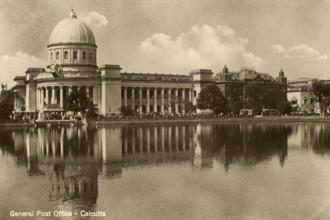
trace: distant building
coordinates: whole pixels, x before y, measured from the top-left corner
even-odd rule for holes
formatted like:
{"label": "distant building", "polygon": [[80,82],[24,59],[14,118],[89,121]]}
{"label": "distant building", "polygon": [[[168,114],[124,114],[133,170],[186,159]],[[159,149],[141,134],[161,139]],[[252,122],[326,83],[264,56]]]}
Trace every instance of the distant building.
{"label": "distant building", "polygon": [[294,110],[300,113],[320,113],[320,106],[312,90],[312,83],[319,80],[316,78],[301,78],[296,80],[291,80],[288,82],[287,97],[288,100],[291,104]]}
{"label": "distant building", "polygon": [[279,92],[277,93],[286,98],[287,86],[287,79],[284,75],[283,69],[280,71],[278,77],[274,78],[267,73],[259,73],[252,69],[244,68],[237,72],[232,72],[225,66],[221,72],[217,74],[214,78],[215,83],[220,87],[220,89],[226,98],[227,98],[230,110],[235,113],[238,113],[240,109],[246,109],[249,102],[246,93],[246,86],[252,84],[257,84],[266,87],[270,89],[274,89]]}

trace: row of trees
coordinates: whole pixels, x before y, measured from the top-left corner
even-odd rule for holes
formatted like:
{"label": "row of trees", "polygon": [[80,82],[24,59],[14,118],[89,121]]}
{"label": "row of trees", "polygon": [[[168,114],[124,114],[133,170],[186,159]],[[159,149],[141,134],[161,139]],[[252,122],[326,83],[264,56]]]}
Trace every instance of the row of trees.
{"label": "row of trees", "polygon": [[[263,108],[272,109],[276,109],[282,114],[289,114],[291,111],[291,104],[287,101],[286,94],[279,93],[278,89],[266,87],[261,84],[250,84],[246,86],[246,108],[253,109],[255,114],[260,114]],[[202,89],[196,101],[197,103],[197,108],[202,110],[209,109],[216,114],[229,112],[228,100],[224,96],[218,86],[214,84],[212,84]]]}
{"label": "row of trees", "polygon": [[245,89],[247,101],[246,99],[247,107],[253,109],[255,113],[260,114],[263,108],[268,109],[274,109],[278,110],[281,114],[289,114],[291,111],[291,103],[287,101],[286,91],[284,92],[278,90],[280,89],[271,87],[258,84],[248,84]]}
{"label": "row of trees", "polygon": [[71,111],[75,114],[79,112],[80,112],[88,117],[95,117],[97,116],[98,108],[96,104],[94,104],[92,100],[88,97],[85,89],[83,88],[78,89],[80,90],[74,90],[65,98],[63,107],[65,111]]}
{"label": "row of trees", "polygon": [[327,112],[329,108],[330,104],[330,84],[328,84],[323,81],[315,81],[314,83],[313,81],[312,88],[313,92],[317,99],[317,100],[320,104],[320,108],[322,113]]}
{"label": "row of trees", "polygon": [[2,99],[0,103],[0,120],[8,120],[10,117],[14,109],[14,102],[15,94],[13,91],[9,90],[7,91],[2,91],[1,97]]}

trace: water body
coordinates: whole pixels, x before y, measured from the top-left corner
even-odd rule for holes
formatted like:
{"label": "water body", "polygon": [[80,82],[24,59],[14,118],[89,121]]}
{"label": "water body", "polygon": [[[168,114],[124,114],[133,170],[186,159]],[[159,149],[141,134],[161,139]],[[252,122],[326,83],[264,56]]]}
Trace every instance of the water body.
{"label": "water body", "polygon": [[229,123],[223,124],[137,125],[111,126],[94,128],[88,127],[22,128],[0,128],[0,203],[1,219],[16,219],[9,216],[11,211],[65,211],[74,213],[74,217],[66,217],[61,219],[81,219],[80,211],[105,212],[108,217],[92,217],[88,219],[330,219],[330,123]]}

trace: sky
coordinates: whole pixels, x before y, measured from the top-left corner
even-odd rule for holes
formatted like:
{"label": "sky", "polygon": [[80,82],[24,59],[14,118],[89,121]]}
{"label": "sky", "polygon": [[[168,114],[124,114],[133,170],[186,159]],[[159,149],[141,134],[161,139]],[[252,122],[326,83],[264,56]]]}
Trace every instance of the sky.
{"label": "sky", "polygon": [[18,75],[24,75],[27,68],[32,67],[45,67],[47,63],[47,46],[51,32],[60,21],[68,16],[72,6],[79,19],[86,22],[93,31],[98,49],[97,64],[118,64],[122,67],[124,72],[187,74],[194,69],[210,69],[217,74],[226,64],[230,71],[237,71],[244,67],[252,68],[259,72],[268,73],[275,77],[282,67],[289,80],[304,77],[330,78],[330,0],[202,0],[96,0],[0,0],[0,83],[6,83],[10,86],[14,85],[13,78]]}

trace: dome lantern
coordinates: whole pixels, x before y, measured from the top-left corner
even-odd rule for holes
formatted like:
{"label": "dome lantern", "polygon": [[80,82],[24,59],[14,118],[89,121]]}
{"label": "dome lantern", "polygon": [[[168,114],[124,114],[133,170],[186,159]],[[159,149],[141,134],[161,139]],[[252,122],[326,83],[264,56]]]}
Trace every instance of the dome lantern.
{"label": "dome lantern", "polygon": [[72,19],[77,18],[77,17],[73,9],[73,8],[72,6],[71,11],[69,15],[70,18]]}

